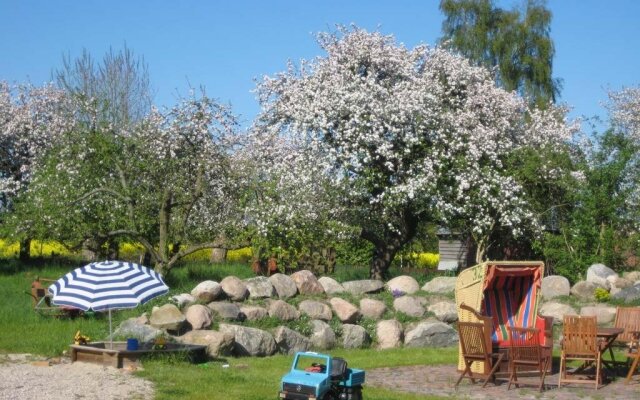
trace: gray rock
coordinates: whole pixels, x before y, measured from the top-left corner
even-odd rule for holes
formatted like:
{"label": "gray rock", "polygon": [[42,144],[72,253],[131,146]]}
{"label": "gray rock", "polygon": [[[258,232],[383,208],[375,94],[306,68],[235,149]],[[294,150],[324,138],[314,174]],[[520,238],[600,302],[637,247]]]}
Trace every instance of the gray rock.
{"label": "gray rock", "polygon": [[346,291],[352,294],[356,295],[360,295],[370,293],[376,293],[381,291],[384,287],[384,282],[377,280],[373,280],[370,279],[366,280],[360,280],[344,282],[343,281],[342,285]]}
{"label": "gray rock", "polygon": [[617,273],[603,264],[593,264],[588,268],[586,281],[594,283],[599,286],[603,287],[608,290],[610,289],[610,282],[606,279],[610,276],[617,276]]}
{"label": "gray rock", "polygon": [[262,319],[268,317],[268,312],[265,308],[257,306],[244,306],[240,307],[241,314],[243,314],[247,320],[253,321]]}
{"label": "gray rock", "polygon": [[288,321],[297,319],[301,316],[297,309],[295,307],[287,303],[282,300],[276,300],[269,303],[268,309],[268,313],[270,317],[281,319],[279,320]]}
{"label": "gray rock", "polygon": [[429,305],[426,310],[433,313],[438,320],[447,323],[451,323],[457,321],[458,319],[457,307],[456,304],[450,301],[442,301]]}
{"label": "gray rock", "polygon": [[190,294],[184,293],[176,295],[175,295],[170,298],[170,299],[177,307],[181,309],[188,305],[193,303],[196,301],[194,297]]}
{"label": "gray rock", "polygon": [[239,307],[237,304],[226,302],[212,302],[207,305],[211,310],[221,318],[225,320],[238,320],[242,319],[242,315]]}
{"label": "gray rock", "polygon": [[386,287],[390,292],[397,291],[401,292],[404,294],[413,294],[418,291],[420,287],[417,281],[413,277],[409,276],[403,275],[394,278],[387,282]]}
{"label": "gray rock", "polygon": [[346,291],[342,285],[332,278],[323,276],[318,279],[318,281],[324,289],[325,293],[331,295],[341,293]]}
{"label": "gray rock", "polygon": [[219,283],[211,280],[207,280],[200,283],[191,291],[191,294],[194,298],[197,301],[205,303],[211,302],[218,298],[222,293],[222,288]]}
{"label": "gray rock", "polygon": [[562,276],[555,275],[553,276],[547,276],[542,279],[541,290],[541,295],[546,299],[551,299],[556,297],[565,296],[569,296],[571,287],[568,279]]}
{"label": "gray rock", "polygon": [[310,338],[311,344],[313,348],[321,350],[327,350],[331,349],[335,347],[336,339],[335,334],[331,328],[326,322],[319,320],[312,320],[311,323],[313,329],[313,333]]}
{"label": "gray rock", "polygon": [[343,299],[336,297],[330,299],[330,304],[338,319],[343,323],[354,323],[358,321],[360,317],[360,313],[357,307]]}
{"label": "gray rock", "polygon": [[583,301],[593,301],[595,298],[595,289],[602,286],[596,284],[596,283],[585,281],[580,281],[575,284],[571,289],[571,295],[575,296],[579,299]]}
{"label": "gray rock", "polygon": [[298,271],[291,275],[291,278],[295,283],[300,294],[320,294],[324,293],[324,289],[315,276],[311,271],[306,270]]}
{"label": "gray rock", "polygon": [[204,305],[197,304],[193,304],[186,309],[185,316],[187,321],[191,326],[193,330],[206,329],[211,325],[212,321],[211,316],[212,310]]}
{"label": "gray rock", "polygon": [[603,305],[598,305],[594,306],[585,306],[581,308],[580,315],[587,316],[596,316],[597,322],[599,324],[609,324],[613,322],[616,314],[616,309],[617,308]]}
{"label": "gray rock", "polygon": [[360,312],[362,316],[376,320],[382,318],[387,309],[386,305],[381,301],[376,300],[367,298],[360,299]]}
{"label": "gray rock", "polygon": [[613,292],[613,288],[622,289],[624,289],[630,287],[634,285],[634,282],[626,278],[615,276],[613,276],[606,279],[611,283],[611,287]]}
{"label": "gray rock", "polygon": [[622,290],[612,296],[613,299],[620,300],[624,301],[625,303],[629,303],[634,301],[640,298],[640,284],[635,284],[635,285]]}
{"label": "gray rock", "polygon": [[554,325],[562,324],[565,315],[578,315],[577,311],[569,305],[561,303],[555,302],[546,302],[540,307],[539,314],[545,316],[554,317]]}
{"label": "gray rock", "polygon": [[457,331],[445,323],[432,321],[426,321],[418,324],[412,329],[405,333],[405,347],[450,347],[458,344],[459,338]]}
{"label": "gray rock", "polygon": [[299,304],[298,308],[301,313],[306,314],[312,319],[316,319],[330,321],[333,315],[331,309],[328,305],[321,302],[310,300],[304,300]]}
{"label": "gray rock", "polygon": [[410,296],[402,296],[394,300],[393,305],[395,310],[403,313],[409,316],[418,317],[423,317],[425,310],[421,303],[417,298]]}
{"label": "gray rock", "polygon": [[207,346],[207,353],[210,357],[215,358],[227,356],[231,356],[234,346],[234,335],[230,332],[221,332],[210,330],[194,330],[175,338],[178,342],[187,344],[198,345],[203,345]]}
{"label": "gray rock", "polygon": [[186,320],[186,318],[174,304],[166,304],[160,307],[154,307],[149,321],[152,326],[159,329],[163,329],[173,331],[179,331],[183,326]]}
{"label": "gray rock", "polygon": [[363,348],[369,345],[371,341],[370,337],[366,331],[362,326],[350,324],[343,324],[342,329],[343,347],[346,349],[350,349]]}
{"label": "gray rock", "polygon": [[423,285],[422,290],[427,292],[434,293],[453,293],[455,289],[456,277],[436,277]]}
{"label": "gray rock", "polygon": [[294,354],[299,351],[307,351],[311,345],[311,341],[299,333],[281,325],[274,331],[274,337],[278,352],[284,354]]}
{"label": "gray rock", "polygon": [[220,324],[220,332],[233,334],[235,343],[234,346],[234,354],[240,356],[268,356],[273,355],[276,351],[276,344],[273,336],[268,332],[259,329],[235,325],[225,324]]}
{"label": "gray rock", "polygon": [[226,276],[220,283],[221,286],[224,292],[230,300],[235,301],[242,301],[246,299],[249,293],[247,288],[245,284],[238,278],[234,276]]}
{"label": "gray rock", "polygon": [[112,338],[136,338],[143,342],[147,342],[153,340],[160,335],[163,334],[163,330],[151,326],[144,323],[138,318],[131,318],[122,322],[119,326],[113,333]]}
{"label": "gray rock", "polygon": [[628,280],[632,282],[635,282],[640,281],[640,271],[629,271],[623,273],[623,277]]}
{"label": "gray rock", "polygon": [[297,287],[294,281],[288,276],[284,274],[280,273],[276,273],[268,278],[271,283],[276,291],[277,294],[280,299],[287,299],[293,297],[297,294]]}
{"label": "gray rock", "polygon": [[249,299],[257,299],[270,298],[276,296],[276,291],[268,278],[264,276],[260,276],[252,278],[246,279],[244,282],[249,292]]}
{"label": "gray rock", "polygon": [[378,344],[377,348],[381,349],[396,348],[402,346],[403,336],[403,331],[402,324],[394,319],[392,320],[387,320],[379,321],[376,326],[376,333]]}

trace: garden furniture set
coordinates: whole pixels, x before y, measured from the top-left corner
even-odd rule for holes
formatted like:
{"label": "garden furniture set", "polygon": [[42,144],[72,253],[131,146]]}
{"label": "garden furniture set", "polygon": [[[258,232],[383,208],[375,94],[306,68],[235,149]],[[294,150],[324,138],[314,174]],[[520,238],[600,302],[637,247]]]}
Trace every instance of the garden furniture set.
{"label": "garden furniture set", "polygon": [[[512,385],[520,386],[519,376],[537,375],[540,380],[537,390],[542,391],[545,386],[545,378],[552,368],[553,337],[552,332],[553,318],[538,315],[538,295],[544,270],[543,262],[486,262],[462,271],[456,281],[456,303],[458,307],[459,355],[458,369],[461,374],[455,384],[456,389],[464,377],[474,382],[479,378],[484,379],[483,388],[490,381],[495,382],[497,376],[508,378],[508,391]],[[558,387],[567,383],[590,383],[597,389],[602,385],[605,372],[615,376],[621,364],[628,366],[632,360],[625,383],[630,381],[639,363],[640,307],[618,307],[614,327],[598,327],[595,316],[564,316]],[[613,349],[619,342],[627,346],[627,362],[623,363],[615,360]],[[570,372],[566,364],[571,361],[580,361],[581,365]],[[610,360],[604,360],[605,353],[609,353]]]}

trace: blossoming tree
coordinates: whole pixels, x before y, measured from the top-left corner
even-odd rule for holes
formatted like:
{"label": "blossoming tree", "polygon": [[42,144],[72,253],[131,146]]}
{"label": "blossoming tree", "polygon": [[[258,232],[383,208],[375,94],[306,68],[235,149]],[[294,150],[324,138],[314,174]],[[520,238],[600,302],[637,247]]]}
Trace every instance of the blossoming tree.
{"label": "blossoming tree", "polygon": [[[339,29],[336,34],[318,34],[319,44],[327,54],[271,77],[265,77],[258,87],[262,110],[258,123],[261,130],[293,142],[318,148],[323,171],[332,171],[331,180],[342,197],[338,202],[343,210],[334,213],[343,223],[359,227],[361,237],[371,242],[375,248],[371,266],[371,278],[382,278],[398,250],[414,237],[419,224],[429,221],[447,222],[456,219],[467,219],[473,222],[473,231],[479,242],[497,225],[509,227],[516,232],[525,224],[535,224],[537,218],[529,210],[521,188],[505,171],[503,159],[518,148],[553,146],[567,139],[573,131],[564,121],[562,111],[551,107],[545,111],[531,110],[520,97],[497,87],[488,71],[442,49],[423,46],[409,49],[395,43],[394,38],[352,27]],[[315,193],[314,181],[292,176],[302,192]]]}
{"label": "blossoming tree", "polygon": [[[62,133],[70,129],[74,123],[71,103],[65,93],[49,85],[35,87],[31,85],[11,85],[6,82],[0,82],[0,213],[11,210],[17,196],[28,187],[32,179],[34,170],[47,150],[58,141]],[[13,236],[22,239],[21,248],[21,259],[29,255],[29,220],[20,223],[13,232]]]}
{"label": "blossoming tree", "polygon": [[[69,132],[64,141],[48,158],[48,162],[34,182],[30,194],[32,202],[39,202],[46,211],[47,230],[58,235],[71,231],[76,239],[98,236],[104,238],[126,237],[142,244],[151,257],[157,271],[167,273],[182,257],[204,248],[224,247],[229,244],[211,238],[233,238],[243,218],[237,202],[240,191],[231,162],[230,151],[236,144],[236,122],[229,110],[206,96],[188,98],[164,114],[155,110],[140,123],[127,130],[117,129],[111,124]],[[73,223],[75,228],[69,229],[65,224]]]}

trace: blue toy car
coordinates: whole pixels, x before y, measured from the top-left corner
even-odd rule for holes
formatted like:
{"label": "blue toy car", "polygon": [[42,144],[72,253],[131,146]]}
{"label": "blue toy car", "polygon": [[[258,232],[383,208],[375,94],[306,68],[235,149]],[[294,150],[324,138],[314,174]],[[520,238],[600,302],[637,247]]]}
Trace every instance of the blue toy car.
{"label": "blue toy car", "polygon": [[362,385],[365,379],[365,371],[357,369],[347,368],[347,363],[344,359],[314,352],[298,352],[295,356],[291,369],[282,379],[279,396],[280,399],[299,400],[362,400]]}

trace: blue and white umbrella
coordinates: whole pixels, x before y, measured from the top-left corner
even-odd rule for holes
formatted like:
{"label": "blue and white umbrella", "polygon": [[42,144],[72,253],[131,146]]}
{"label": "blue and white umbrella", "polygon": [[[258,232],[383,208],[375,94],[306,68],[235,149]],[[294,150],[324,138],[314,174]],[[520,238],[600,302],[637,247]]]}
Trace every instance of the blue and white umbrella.
{"label": "blue and white umbrella", "polygon": [[169,289],[164,282],[161,275],[146,267],[133,263],[117,261],[105,261],[92,263],[76,269],[66,274],[50,286],[48,290],[52,295],[52,300],[55,305],[77,308],[82,310],[109,311],[110,336],[112,336],[111,315],[111,310],[134,308],[156,297],[167,293]]}

